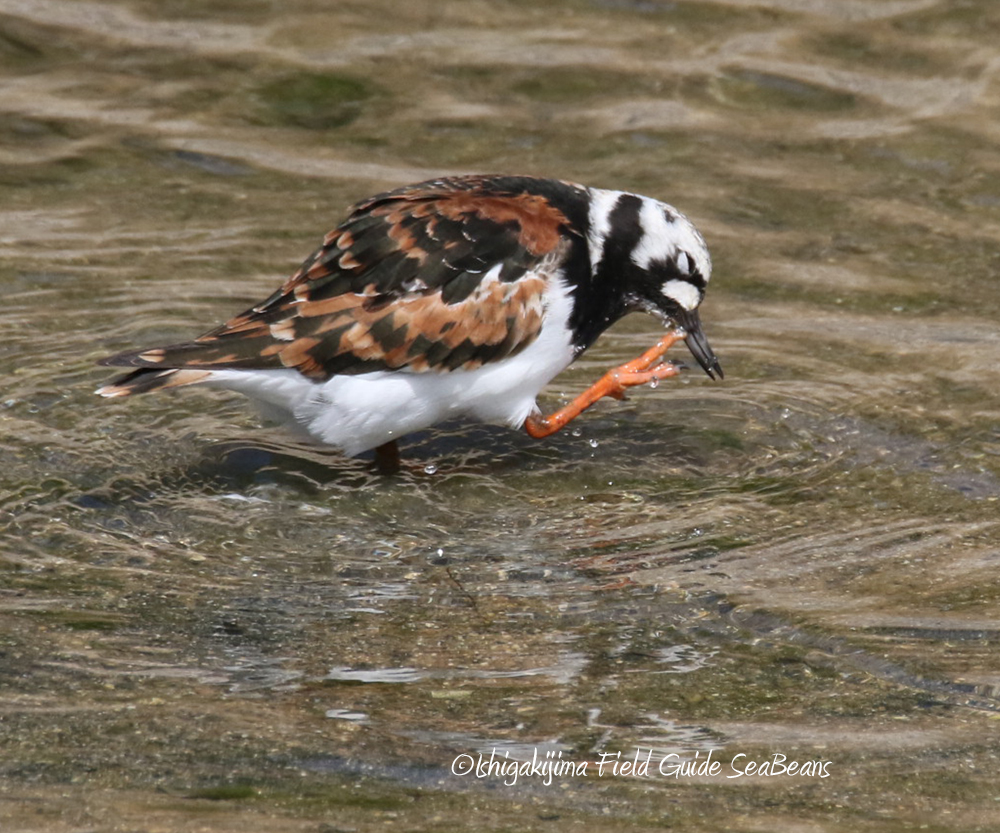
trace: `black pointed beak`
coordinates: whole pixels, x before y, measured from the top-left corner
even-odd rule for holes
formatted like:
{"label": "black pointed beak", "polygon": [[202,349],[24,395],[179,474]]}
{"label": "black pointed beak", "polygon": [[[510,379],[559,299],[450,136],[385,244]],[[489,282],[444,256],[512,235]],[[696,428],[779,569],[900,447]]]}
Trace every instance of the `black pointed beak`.
{"label": "black pointed beak", "polygon": [[710,378],[725,378],[719,361],[711,347],[703,330],[697,309],[692,311],[684,311],[681,315],[675,316],[675,321],[686,333],[685,341],[692,354]]}

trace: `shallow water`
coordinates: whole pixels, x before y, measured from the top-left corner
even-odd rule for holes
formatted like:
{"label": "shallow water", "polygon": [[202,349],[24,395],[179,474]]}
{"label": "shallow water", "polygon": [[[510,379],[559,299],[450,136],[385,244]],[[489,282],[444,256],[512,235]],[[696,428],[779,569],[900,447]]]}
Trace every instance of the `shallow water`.
{"label": "shallow water", "polygon": [[[577,829],[738,831],[993,830],[998,828],[1000,385],[998,78],[1000,7],[988,0],[841,0],[321,3],[0,0],[0,265],[3,392],[0,401],[0,828],[21,831]],[[402,476],[378,479],[366,460],[347,460],[261,427],[240,398],[196,390],[106,403],[91,393],[109,375],[94,362],[115,350],[190,337],[267,295],[359,197],[427,176],[467,170],[535,173],[646,193],[680,206],[705,233],[717,265],[702,317],[727,374],[720,384],[694,373],[592,409],[568,431],[542,442],[503,429],[455,424],[411,438]],[[657,324],[638,317],[623,321],[544,394],[550,408],[655,340]],[[587,774],[476,777],[460,769],[494,750],[502,760],[589,762]],[[803,764],[824,760],[826,775],[726,777],[777,755]],[[673,762],[722,762],[715,778],[657,772],[658,761]],[[646,777],[596,768],[602,759],[653,763]]]}

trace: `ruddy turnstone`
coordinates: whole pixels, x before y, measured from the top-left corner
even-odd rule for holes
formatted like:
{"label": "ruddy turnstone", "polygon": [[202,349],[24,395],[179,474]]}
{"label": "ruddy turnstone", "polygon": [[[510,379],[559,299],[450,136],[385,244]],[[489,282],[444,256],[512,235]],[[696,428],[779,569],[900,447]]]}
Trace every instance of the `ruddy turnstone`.
{"label": "ruddy turnstone", "polygon": [[[712,266],[703,238],[685,216],[669,205],[634,194],[533,177],[469,175],[428,181],[383,193],[361,202],[287,281],[266,300],[193,341],[114,355],[100,363],[136,369],[97,391],[110,398],[197,383],[246,393],[264,413],[352,456],[373,448],[383,470],[398,465],[397,438],[459,415],[524,428],[535,439],[554,433],[603,396],[623,398],[626,388],[677,375],[676,365],[662,360],[667,348],[682,338],[709,377],[724,375],[702,329],[698,313]],[[666,335],[640,357],[612,370],[572,402],[550,416],[542,416],[535,399],[544,386],[590,346],[612,324],[631,311],[649,312],[670,327]]]}

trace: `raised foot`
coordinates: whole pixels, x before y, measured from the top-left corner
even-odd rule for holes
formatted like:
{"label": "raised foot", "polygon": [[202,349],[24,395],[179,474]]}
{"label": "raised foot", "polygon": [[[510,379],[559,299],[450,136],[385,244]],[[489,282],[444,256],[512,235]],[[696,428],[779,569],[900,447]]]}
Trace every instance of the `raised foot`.
{"label": "raised foot", "polygon": [[558,431],[589,407],[606,396],[618,399],[624,399],[627,388],[645,384],[678,375],[678,370],[673,364],[661,362],[662,357],[671,346],[685,337],[683,331],[676,330],[670,332],[637,358],[607,372],[593,385],[560,410],[547,417],[539,413],[532,413],[523,424],[526,432],[534,438],[544,438]]}
{"label": "raised foot", "polygon": [[648,370],[640,371],[626,371],[621,367],[608,372],[598,383],[607,380],[608,391],[605,395],[621,400],[625,398],[627,388],[646,384],[678,375],[679,371],[675,365],[668,363],[662,363]]}

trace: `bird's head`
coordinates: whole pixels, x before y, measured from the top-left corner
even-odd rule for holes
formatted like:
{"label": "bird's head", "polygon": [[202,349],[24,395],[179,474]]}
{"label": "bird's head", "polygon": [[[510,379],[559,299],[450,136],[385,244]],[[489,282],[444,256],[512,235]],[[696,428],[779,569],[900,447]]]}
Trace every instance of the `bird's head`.
{"label": "bird's head", "polygon": [[721,366],[704,333],[698,310],[711,274],[711,260],[703,238],[688,219],[673,207],[649,198],[641,197],[638,207],[637,238],[627,255],[630,289],[629,305],[654,315],[666,324],[684,329],[688,347],[700,365],[711,378],[723,378]]}

